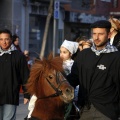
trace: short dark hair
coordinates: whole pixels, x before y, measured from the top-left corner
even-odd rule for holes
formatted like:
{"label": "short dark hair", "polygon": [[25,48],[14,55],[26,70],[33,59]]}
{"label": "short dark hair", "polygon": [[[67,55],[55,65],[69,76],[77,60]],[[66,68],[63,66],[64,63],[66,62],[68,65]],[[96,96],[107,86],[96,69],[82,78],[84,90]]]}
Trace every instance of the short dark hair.
{"label": "short dark hair", "polygon": [[5,33],[9,34],[11,39],[12,39],[12,34],[10,30],[6,29],[0,29],[0,34]]}
{"label": "short dark hair", "polygon": [[99,20],[101,21],[97,21],[92,24],[91,23],[91,28],[106,28],[108,33],[109,31],[110,33],[111,23],[109,21],[105,20]]}
{"label": "short dark hair", "polygon": [[79,37],[74,41],[78,42],[83,41],[87,41],[88,38],[85,36],[81,36]]}

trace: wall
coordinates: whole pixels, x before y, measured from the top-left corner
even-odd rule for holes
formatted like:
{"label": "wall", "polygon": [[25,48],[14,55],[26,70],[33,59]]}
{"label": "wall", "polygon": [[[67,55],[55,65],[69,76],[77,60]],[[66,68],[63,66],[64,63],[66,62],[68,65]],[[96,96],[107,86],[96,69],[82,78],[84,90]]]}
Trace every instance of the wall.
{"label": "wall", "polygon": [[[110,16],[113,16],[120,19],[120,0],[110,0],[112,1],[110,5]],[[115,4],[118,6],[116,8],[114,5]],[[117,3],[115,3],[115,2],[116,2]]]}
{"label": "wall", "polygon": [[96,0],[96,14],[100,16],[101,15],[103,15],[107,17],[108,15],[109,17],[110,7],[111,2],[102,1],[100,0]]}
{"label": "wall", "polygon": [[12,4],[11,0],[1,0],[0,3],[0,28],[6,28],[12,30]]}

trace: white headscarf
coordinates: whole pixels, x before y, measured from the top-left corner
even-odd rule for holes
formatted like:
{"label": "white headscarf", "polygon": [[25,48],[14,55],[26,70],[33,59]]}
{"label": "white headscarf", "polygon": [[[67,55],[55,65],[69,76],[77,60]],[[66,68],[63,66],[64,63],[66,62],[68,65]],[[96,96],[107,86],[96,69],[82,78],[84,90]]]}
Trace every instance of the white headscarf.
{"label": "white headscarf", "polygon": [[75,54],[78,48],[78,44],[79,46],[78,42],[68,41],[69,40],[64,40],[64,41],[61,46],[61,47],[65,47],[66,49],[70,51],[70,53],[74,54],[74,52]]}

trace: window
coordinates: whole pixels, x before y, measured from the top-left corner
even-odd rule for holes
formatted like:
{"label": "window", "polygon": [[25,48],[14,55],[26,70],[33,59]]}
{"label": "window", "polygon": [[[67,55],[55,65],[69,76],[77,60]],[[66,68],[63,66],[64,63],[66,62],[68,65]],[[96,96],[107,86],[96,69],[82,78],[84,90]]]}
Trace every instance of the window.
{"label": "window", "polygon": [[34,5],[31,5],[31,13],[37,13],[38,11],[38,7]]}
{"label": "window", "polygon": [[113,7],[116,8],[118,7],[118,0],[114,0],[113,3]]}

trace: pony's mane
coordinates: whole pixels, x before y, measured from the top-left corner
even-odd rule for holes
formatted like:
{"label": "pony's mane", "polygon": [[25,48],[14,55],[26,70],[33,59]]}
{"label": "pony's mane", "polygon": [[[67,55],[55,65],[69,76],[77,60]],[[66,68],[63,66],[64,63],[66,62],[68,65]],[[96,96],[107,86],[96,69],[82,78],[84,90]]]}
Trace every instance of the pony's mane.
{"label": "pony's mane", "polygon": [[32,95],[36,93],[37,92],[37,88],[36,87],[38,83],[38,81],[41,77],[42,79],[43,74],[48,72],[50,70],[62,71],[61,72],[63,71],[63,67],[62,66],[63,62],[61,58],[59,57],[53,57],[53,55],[51,54],[47,57],[49,58],[44,58],[43,60],[37,59],[36,59],[34,64],[32,65],[29,78],[28,81],[27,85],[26,83],[27,92],[31,94]]}

